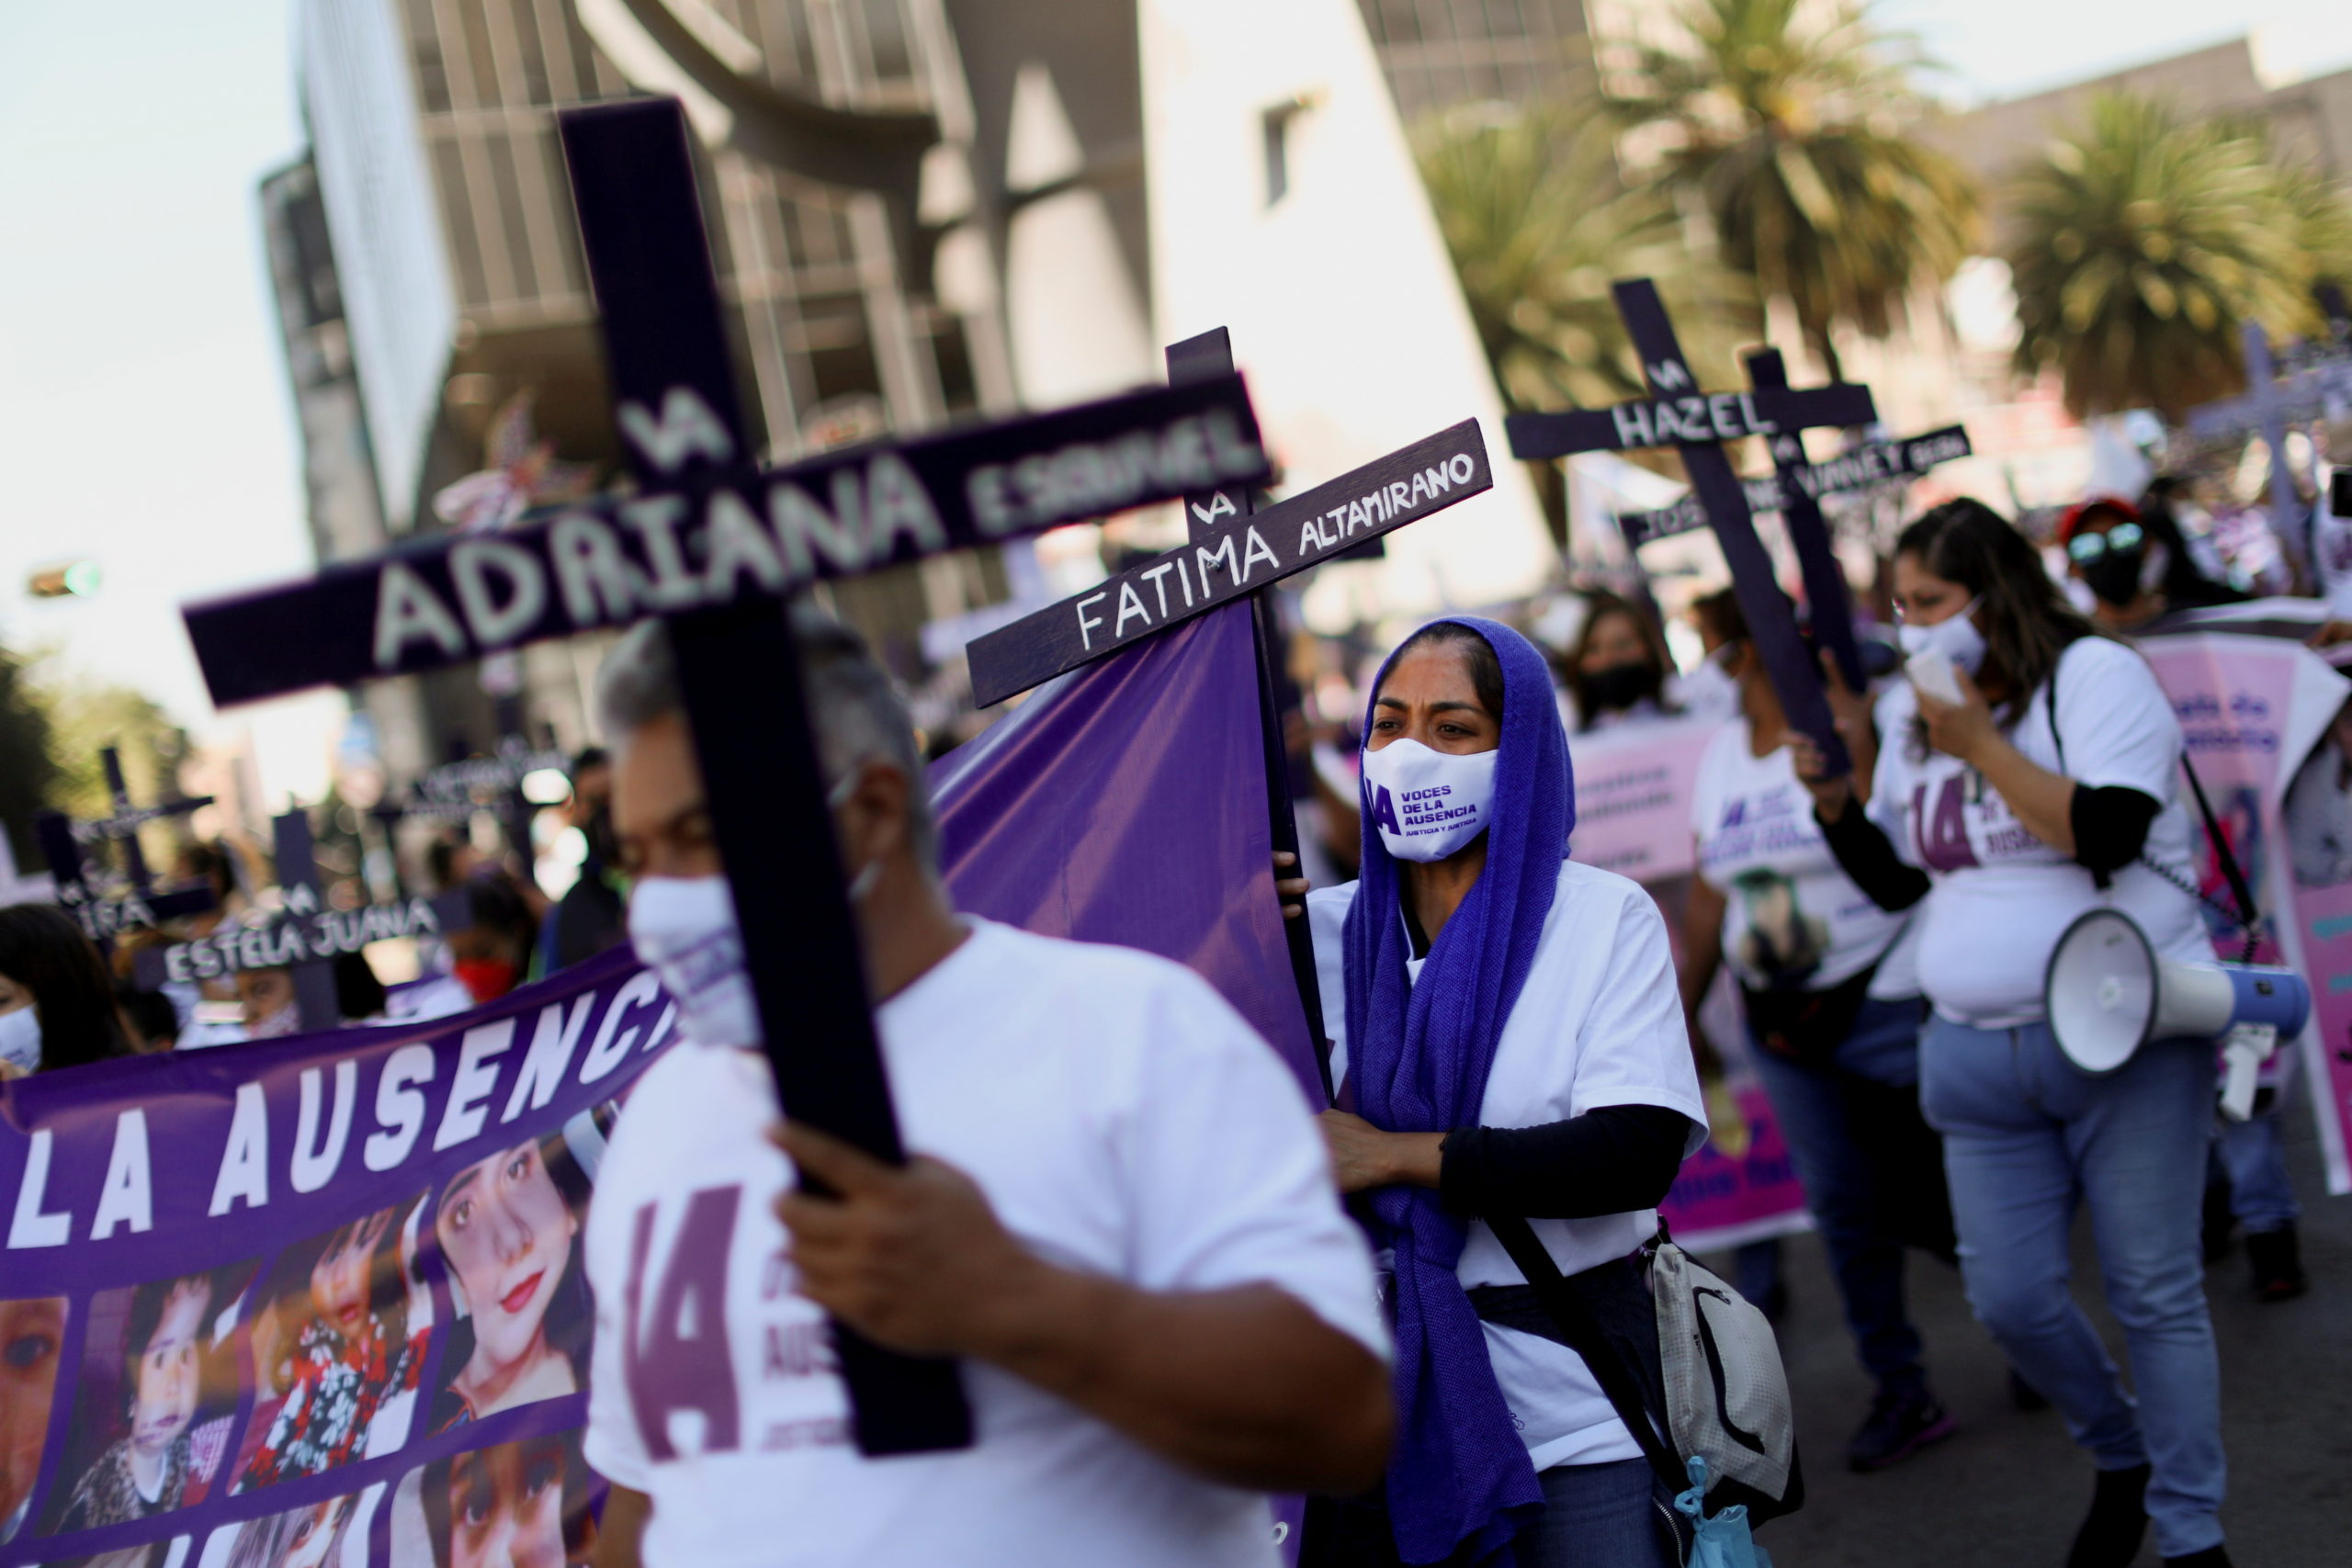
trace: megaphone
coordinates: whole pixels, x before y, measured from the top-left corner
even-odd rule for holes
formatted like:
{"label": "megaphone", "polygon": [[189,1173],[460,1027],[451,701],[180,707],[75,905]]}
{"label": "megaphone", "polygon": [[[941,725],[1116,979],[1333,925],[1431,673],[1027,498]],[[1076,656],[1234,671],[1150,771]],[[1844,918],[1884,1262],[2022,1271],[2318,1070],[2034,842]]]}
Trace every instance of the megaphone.
{"label": "megaphone", "polygon": [[2120,910],[2103,908],[2081,915],[2064,932],[2052,953],[2044,981],[2047,1015],[2057,1047],[2076,1068],[2091,1076],[2106,1076],[2121,1068],[2144,1043],[2158,1038],[2227,1038],[2223,1052],[2227,1068],[2222,1108],[2238,1121],[2250,1114],[2256,1074],[2282,1037],[2292,1037],[2303,1029],[2312,1007],[2308,985],[2299,974],[2286,968],[2183,962],[2158,958],[2138,925]]}

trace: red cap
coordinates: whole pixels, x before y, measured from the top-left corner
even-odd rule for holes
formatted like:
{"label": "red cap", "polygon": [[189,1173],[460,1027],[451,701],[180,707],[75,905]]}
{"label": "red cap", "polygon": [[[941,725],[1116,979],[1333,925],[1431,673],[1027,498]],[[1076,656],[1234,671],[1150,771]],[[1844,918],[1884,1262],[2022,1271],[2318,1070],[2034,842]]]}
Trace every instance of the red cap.
{"label": "red cap", "polygon": [[2097,511],[2113,512],[2124,521],[2135,523],[2143,521],[2137,506],[2120,497],[2108,495],[2091,497],[2076,503],[2064,513],[2057,529],[2057,540],[2062,546],[2070,542],[2082,520],[2087,513]]}

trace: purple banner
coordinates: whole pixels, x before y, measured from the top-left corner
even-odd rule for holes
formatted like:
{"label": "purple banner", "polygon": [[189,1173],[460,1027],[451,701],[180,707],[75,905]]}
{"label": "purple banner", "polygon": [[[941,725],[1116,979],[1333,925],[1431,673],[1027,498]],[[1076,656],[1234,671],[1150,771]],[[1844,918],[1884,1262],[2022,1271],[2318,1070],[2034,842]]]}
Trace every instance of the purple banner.
{"label": "purple banner", "polygon": [[584,1222],[606,1135],[623,1095],[673,1036],[670,1001],[624,950],[458,1017],[142,1058],[0,1084],[0,1566],[93,1562],[118,1568],[439,1567],[467,1560],[462,1535],[489,1529],[525,1541],[530,1562],[584,1562],[601,1487],[580,1456],[593,1319],[584,1276]]}
{"label": "purple banner", "polygon": [[1289,963],[1272,873],[1272,844],[1250,607],[1238,601],[1042,688],[1004,720],[931,771],[944,875],[959,908],[1044,934],[1131,946],[1177,960],[1209,980],[1283,1058],[1317,1110],[1323,1104],[1315,1051]]}

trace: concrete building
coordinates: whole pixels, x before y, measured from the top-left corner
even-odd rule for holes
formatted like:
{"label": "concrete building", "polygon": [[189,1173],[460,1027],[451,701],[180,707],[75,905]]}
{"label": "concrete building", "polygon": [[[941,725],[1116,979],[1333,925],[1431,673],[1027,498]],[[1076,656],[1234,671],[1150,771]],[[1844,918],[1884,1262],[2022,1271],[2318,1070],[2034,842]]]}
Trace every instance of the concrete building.
{"label": "concrete building", "polygon": [[1584,0],[1358,0],[1369,37],[1407,127],[1431,111],[1478,101],[1526,102],[1590,91],[1592,51]]}
{"label": "concrete building", "polygon": [[[620,468],[594,317],[555,129],[557,109],[641,91],[590,29],[598,6],[568,0],[303,0],[299,58],[311,155],[266,183],[264,202],[305,446],[313,531],[323,560],[442,526],[432,500],[445,486],[483,467],[490,422],[519,392],[559,457],[612,476]],[[961,318],[900,286],[889,233],[857,199],[720,145],[707,163],[706,212],[750,412],[770,460],[892,427],[922,427],[1010,397],[1002,377],[975,369]],[[711,0],[696,9],[757,79],[831,101],[919,109],[932,91],[914,36],[931,0]],[[590,739],[585,678],[594,658],[559,645],[525,650],[514,669],[445,672],[425,682],[424,712],[409,727],[369,711],[396,779],[442,761],[450,746],[487,747],[516,727],[574,748]],[[849,585],[839,608],[876,633],[911,675],[916,626],[1003,593],[1001,570],[979,561],[942,563]]]}
{"label": "concrete building", "polygon": [[1938,135],[1941,144],[1995,188],[2052,138],[2081,124],[2091,102],[2104,94],[2120,91],[2165,100],[2191,118],[2240,117],[2267,122],[2280,150],[2339,175],[2352,175],[2352,70],[2301,80],[2271,63],[2258,36],[2245,37],[1971,110],[1946,122]]}

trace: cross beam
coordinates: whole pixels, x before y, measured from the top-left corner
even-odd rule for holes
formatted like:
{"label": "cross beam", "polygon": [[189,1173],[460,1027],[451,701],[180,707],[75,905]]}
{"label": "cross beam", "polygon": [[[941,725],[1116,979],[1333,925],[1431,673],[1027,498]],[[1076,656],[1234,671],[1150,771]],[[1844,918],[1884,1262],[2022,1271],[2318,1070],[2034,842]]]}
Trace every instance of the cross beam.
{"label": "cross beam", "polygon": [[674,382],[618,402],[631,458],[652,477],[637,497],[580,507],[501,535],[431,537],[376,558],[335,564],[311,578],[186,606],[183,618],[215,703],[223,706],[320,686],[439,668],[535,641],[622,627],[640,618],[775,600],[820,580],[854,576],[953,549],[989,545],[1225,483],[1260,481],[1270,473],[1239,378],[1148,389],[1061,411],[831,453],[763,471],[735,465],[744,446],[730,381]]}
{"label": "cross beam", "polygon": [[[209,909],[219,901],[209,886],[160,894],[152,891],[152,876],[137,838],[140,829],[155,822],[187,815],[213,803],[214,796],[177,797],[141,808],[130,802],[118,748],[102,748],[101,762],[108,788],[111,815],[103,820],[82,822],[52,810],[35,816],[36,837],[49,861],[59,900],[92,940],[106,947],[119,932],[155,928],[168,919]],[[129,888],[121,897],[102,897],[89,886],[84,847],[111,841],[124,845],[123,868]]]}
{"label": "cross beam", "polygon": [[[1781,512],[1792,480],[1796,493],[1815,499],[1856,494],[1924,476],[1937,465],[1973,455],[1973,447],[1964,427],[1957,424],[1923,432],[1917,435],[1860,444],[1824,461],[1784,468],[1776,463],[1775,473],[1747,476],[1741,480],[1752,513]],[[1615,521],[1631,548],[1706,526],[1708,518],[1694,496],[1686,496],[1663,508],[1616,513]]]}
{"label": "cross beam", "polygon": [[2331,411],[2352,403],[2352,347],[2332,344],[2299,356],[2298,367],[2281,380],[2267,334],[2262,325],[2249,321],[2242,324],[2242,341],[2247,391],[2241,396],[2200,405],[2188,411],[2184,423],[2190,435],[2209,440],[2259,432],[2269,450],[2268,485],[2273,529],[2301,565],[2310,567],[2309,538],[2301,525],[2305,513],[2284,450],[2288,424],[2329,417]]}
{"label": "cross beam", "polygon": [[1833,772],[1849,768],[1852,761],[1837,731],[1821,680],[1785,599],[1778,589],[1770,557],[1755,530],[1748,500],[1721,442],[1750,435],[1770,437],[1813,426],[1871,423],[1876,413],[1867,387],[1841,385],[1799,390],[1761,387],[1741,393],[1700,394],[1666,310],[1650,279],[1634,279],[1613,284],[1614,299],[1644,368],[1652,397],[1599,411],[1511,415],[1506,423],[1514,456],[1530,460],[1557,458],[1581,451],[1674,446],[1681,457],[1695,495],[1724,553],[1742,614],[1791,724],[1821,749]]}
{"label": "cross beam", "polygon": [[1232,501],[1230,487],[1189,513],[1192,536],[1185,545],[1124,570],[1101,584],[977,638],[967,649],[976,704],[983,707],[1149,637],[1216,606],[1340,556],[1378,536],[1492,488],[1491,468],[1476,420],[1466,420],[1308,491],[1252,513]]}

